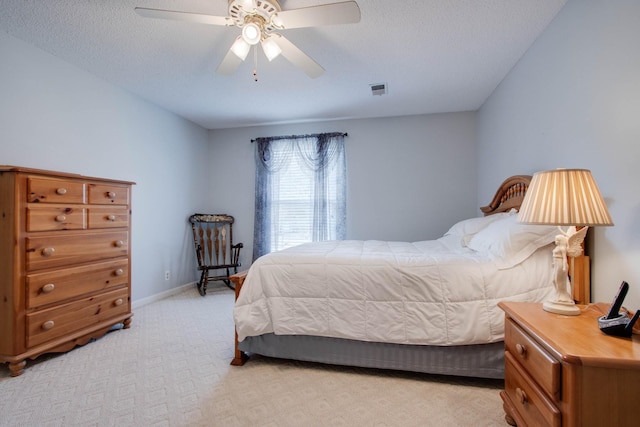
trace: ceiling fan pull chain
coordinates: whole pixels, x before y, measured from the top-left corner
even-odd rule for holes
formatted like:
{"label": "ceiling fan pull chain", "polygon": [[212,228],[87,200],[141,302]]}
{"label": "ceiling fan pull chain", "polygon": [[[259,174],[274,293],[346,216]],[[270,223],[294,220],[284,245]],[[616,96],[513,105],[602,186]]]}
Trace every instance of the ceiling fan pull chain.
{"label": "ceiling fan pull chain", "polygon": [[258,80],[257,72],[258,64],[258,50],[255,45],[254,47],[253,45],[254,59],[254,69],[253,73],[254,77],[254,81],[257,82]]}

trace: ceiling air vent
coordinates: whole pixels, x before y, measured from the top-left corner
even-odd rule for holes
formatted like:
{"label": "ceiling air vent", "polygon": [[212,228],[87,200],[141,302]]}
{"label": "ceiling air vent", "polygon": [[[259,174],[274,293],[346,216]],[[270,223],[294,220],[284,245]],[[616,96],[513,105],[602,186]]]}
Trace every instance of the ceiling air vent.
{"label": "ceiling air vent", "polygon": [[375,84],[370,85],[372,93],[372,95],[376,96],[376,95],[380,96],[386,94],[387,92],[387,87],[386,83],[379,83]]}

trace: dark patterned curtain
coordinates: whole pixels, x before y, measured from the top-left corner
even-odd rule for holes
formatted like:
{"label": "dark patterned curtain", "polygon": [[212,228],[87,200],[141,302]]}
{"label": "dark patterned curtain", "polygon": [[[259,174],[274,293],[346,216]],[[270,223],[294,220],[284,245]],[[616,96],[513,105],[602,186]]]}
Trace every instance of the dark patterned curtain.
{"label": "dark patterned curtain", "polygon": [[255,182],[256,192],[253,260],[273,250],[283,249],[287,245],[279,240],[284,227],[281,208],[281,192],[284,185],[299,176],[290,172],[296,168],[306,170],[312,177],[309,196],[313,211],[308,233],[311,241],[332,240],[340,240],[345,238],[346,206],[346,164],[343,133],[324,133],[322,134],[260,138],[256,138],[256,169]]}

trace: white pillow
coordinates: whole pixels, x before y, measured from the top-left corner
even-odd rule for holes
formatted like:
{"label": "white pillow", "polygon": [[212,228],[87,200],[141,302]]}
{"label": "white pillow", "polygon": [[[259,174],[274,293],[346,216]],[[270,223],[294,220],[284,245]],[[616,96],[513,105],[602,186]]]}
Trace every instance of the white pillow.
{"label": "white pillow", "polygon": [[511,216],[516,216],[516,210],[512,210],[507,213],[502,213],[481,217],[472,218],[460,221],[452,226],[445,234],[444,236],[453,235],[461,237],[461,244],[466,247],[474,235],[496,221]]}
{"label": "white pillow", "polygon": [[531,225],[518,222],[517,214],[499,221],[494,222],[473,236],[469,243],[468,247],[478,252],[485,253],[497,261],[498,267],[502,269],[514,266],[525,260],[538,249],[555,241],[555,236],[561,233],[556,226]]}

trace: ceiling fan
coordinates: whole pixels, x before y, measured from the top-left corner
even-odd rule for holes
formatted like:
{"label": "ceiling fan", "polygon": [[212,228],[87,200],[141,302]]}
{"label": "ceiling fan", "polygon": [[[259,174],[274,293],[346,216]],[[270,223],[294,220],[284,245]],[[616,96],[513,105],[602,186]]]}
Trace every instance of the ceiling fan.
{"label": "ceiling fan", "polygon": [[234,73],[253,47],[260,43],[266,57],[270,61],[281,55],[312,78],[317,78],[325,71],[321,66],[286,38],[275,31],[290,29],[339,24],[356,23],[360,21],[360,9],[355,0],[282,11],[277,0],[228,0],[228,16],[218,16],[176,11],[136,7],[135,10],[141,17],[167,19],[212,25],[240,27],[241,32],[215,71],[220,74],[229,75]]}

